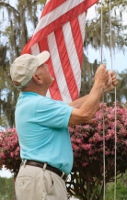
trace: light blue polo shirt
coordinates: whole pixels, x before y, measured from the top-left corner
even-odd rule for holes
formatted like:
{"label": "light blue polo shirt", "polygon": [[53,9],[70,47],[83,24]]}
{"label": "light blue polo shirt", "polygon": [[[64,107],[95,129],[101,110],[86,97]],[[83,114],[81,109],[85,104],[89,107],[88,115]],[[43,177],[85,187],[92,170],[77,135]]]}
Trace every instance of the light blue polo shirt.
{"label": "light blue polo shirt", "polygon": [[61,101],[56,101],[48,97],[45,97],[33,92],[21,92],[17,102],[15,114],[16,128],[18,134],[20,147],[20,153],[21,159],[35,160],[38,161],[45,162],[52,166],[56,167],[67,174],[69,174],[72,168],[73,162],[73,154],[72,147],[70,139],[70,135],[68,131],[68,124],[70,116],[72,111],[72,107],[65,103]]}

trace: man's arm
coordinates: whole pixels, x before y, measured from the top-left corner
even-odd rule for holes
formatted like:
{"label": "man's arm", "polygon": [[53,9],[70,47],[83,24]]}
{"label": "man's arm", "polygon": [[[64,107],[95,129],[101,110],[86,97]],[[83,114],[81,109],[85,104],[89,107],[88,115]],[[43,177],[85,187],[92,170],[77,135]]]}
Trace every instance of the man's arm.
{"label": "man's arm", "polygon": [[[107,84],[104,88],[104,93],[105,95],[108,91],[109,92],[114,89],[114,86],[117,85],[118,81],[117,82],[116,73],[115,75],[114,71],[110,71],[108,72],[109,74],[109,80]],[[86,95],[70,103],[68,103],[68,105],[74,108],[80,108],[83,103],[87,100],[88,97],[89,99],[89,95]]]}
{"label": "man's arm", "polygon": [[108,91],[114,88],[113,84],[117,84],[116,77],[113,73],[112,75],[106,70],[105,65],[101,65],[97,70],[95,76],[95,82],[92,89],[89,94],[69,104],[70,106],[74,107],[71,114],[69,122],[69,126],[70,126],[87,122],[91,120],[95,114],[99,106],[99,105],[103,90],[107,89],[108,87]]}
{"label": "man's arm", "polygon": [[91,91],[87,97],[84,102],[80,107],[79,109],[75,108],[73,108],[71,116],[70,115],[69,126],[70,126],[83,123],[86,122],[87,122],[92,119],[96,112],[98,108],[100,101],[104,85],[102,83],[99,87],[98,84],[97,82],[96,82],[93,87]]}
{"label": "man's arm", "polygon": [[74,108],[80,108],[80,107],[86,100],[89,95],[86,95],[82,97],[77,99],[77,100],[74,101],[70,103],[68,103],[68,105]]}

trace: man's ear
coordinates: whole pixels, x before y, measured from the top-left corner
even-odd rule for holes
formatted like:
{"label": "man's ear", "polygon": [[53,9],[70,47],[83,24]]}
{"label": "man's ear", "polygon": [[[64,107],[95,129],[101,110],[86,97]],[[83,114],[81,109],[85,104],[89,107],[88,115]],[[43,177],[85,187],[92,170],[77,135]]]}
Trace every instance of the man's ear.
{"label": "man's ear", "polygon": [[42,84],[43,82],[40,78],[38,74],[34,74],[33,77],[34,81],[39,84]]}

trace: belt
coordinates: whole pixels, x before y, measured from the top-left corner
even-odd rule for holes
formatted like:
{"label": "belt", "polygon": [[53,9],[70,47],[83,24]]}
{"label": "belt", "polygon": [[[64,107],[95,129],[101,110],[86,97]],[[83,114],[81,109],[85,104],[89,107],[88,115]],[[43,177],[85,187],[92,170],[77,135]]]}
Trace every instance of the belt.
{"label": "belt", "polygon": [[[67,175],[63,172],[56,168],[51,166],[48,164],[47,163],[45,169],[46,169],[55,173],[58,175],[65,181],[67,180]],[[38,167],[43,168],[45,163],[40,162],[31,160],[26,160],[20,164],[22,165],[25,164],[23,165],[28,165]]]}

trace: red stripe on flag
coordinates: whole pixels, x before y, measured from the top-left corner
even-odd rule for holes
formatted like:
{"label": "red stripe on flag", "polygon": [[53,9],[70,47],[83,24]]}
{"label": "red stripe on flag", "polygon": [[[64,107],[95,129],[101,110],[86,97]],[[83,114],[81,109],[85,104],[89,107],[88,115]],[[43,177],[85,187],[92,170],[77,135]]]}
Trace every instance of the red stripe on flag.
{"label": "red stripe on flag", "polygon": [[[51,86],[50,87],[50,91],[51,97],[52,97],[57,100],[58,98],[58,100],[62,100],[62,99],[59,89],[56,79],[53,68],[53,66],[51,58],[47,61],[47,62],[49,66],[49,70],[51,74],[54,79],[54,80]],[[48,42],[47,44],[47,39],[43,40],[42,40],[38,43],[40,51],[41,52],[45,50],[49,51]]]}
{"label": "red stripe on flag", "polygon": [[87,0],[88,5],[88,9],[89,8],[93,5],[99,1],[100,0]]}
{"label": "red stripe on flag", "polygon": [[[68,1],[70,0],[50,0],[45,6],[41,16],[41,18],[50,12],[58,7],[63,3]],[[87,4],[87,9],[93,5],[94,4],[98,2],[98,0],[83,0],[85,1],[81,3],[85,4],[83,3]],[[74,1],[79,1],[77,0],[76,0]]]}
{"label": "red stripe on flag", "polygon": [[82,57],[83,53],[83,44],[81,32],[78,19],[76,18],[72,20],[70,24],[71,24],[72,34],[73,34],[73,38],[75,45],[76,49],[80,64],[80,68],[82,64],[82,60],[83,56]]}
{"label": "red stripe on flag", "polygon": [[45,6],[40,18],[41,18],[47,14],[48,13],[60,6],[61,4],[67,1],[68,0],[50,0]]}
{"label": "red stripe on flag", "polygon": [[75,78],[73,74],[73,73],[69,59],[67,51],[65,44],[63,32],[62,28],[59,28],[55,33],[56,40],[57,46],[58,49],[61,62],[63,71],[66,81],[68,88],[69,91],[72,99],[76,99],[77,98],[79,94],[78,95],[78,90]]}

